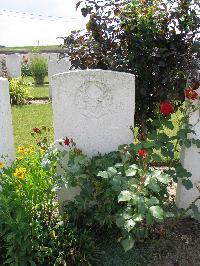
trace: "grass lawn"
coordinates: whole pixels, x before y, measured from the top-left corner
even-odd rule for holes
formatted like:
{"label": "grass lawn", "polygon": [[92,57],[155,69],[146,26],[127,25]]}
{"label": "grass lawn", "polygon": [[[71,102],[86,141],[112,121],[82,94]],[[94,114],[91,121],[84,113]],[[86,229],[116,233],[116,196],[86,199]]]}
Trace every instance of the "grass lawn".
{"label": "grass lawn", "polygon": [[49,133],[50,140],[53,141],[53,136],[52,115],[52,105],[50,104],[46,104],[42,105],[33,105],[13,106],[12,109],[13,123],[14,131],[14,135],[15,147],[32,144],[35,145],[33,137],[31,136],[31,132],[32,128],[36,127],[40,128],[42,125],[47,126],[52,130]]}
{"label": "grass lawn", "polygon": [[36,86],[34,83],[34,79],[31,77],[23,77],[23,80],[27,83],[29,83],[33,85],[27,86],[28,92],[29,90],[29,95],[28,99],[44,99],[49,98],[49,89],[48,76],[46,76],[44,82],[44,84],[40,86]]}

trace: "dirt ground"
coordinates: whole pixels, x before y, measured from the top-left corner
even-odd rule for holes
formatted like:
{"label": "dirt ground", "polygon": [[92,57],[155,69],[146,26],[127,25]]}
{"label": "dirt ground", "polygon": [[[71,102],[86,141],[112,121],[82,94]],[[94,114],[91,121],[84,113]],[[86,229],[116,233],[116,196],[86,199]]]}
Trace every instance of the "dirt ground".
{"label": "dirt ground", "polygon": [[181,221],[171,230],[168,233],[165,237],[160,239],[155,244],[154,251],[154,262],[148,266],[200,266],[200,222],[190,218],[186,218]]}

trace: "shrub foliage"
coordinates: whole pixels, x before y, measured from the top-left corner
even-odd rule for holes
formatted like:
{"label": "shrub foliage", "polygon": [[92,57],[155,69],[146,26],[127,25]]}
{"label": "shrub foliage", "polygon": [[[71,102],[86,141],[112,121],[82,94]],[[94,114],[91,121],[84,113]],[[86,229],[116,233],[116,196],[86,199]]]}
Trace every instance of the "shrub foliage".
{"label": "shrub foliage", "polygon": [[116,0],[98,1],[86,0],[77,2],[77,8],[81,8],[82,13],[84,17],[88,16],[89,20],[86,26],[87,31],[83,34],[81,31],[73,32],[69,36],[64,39],[65,47],[69,55],[72,62],[72,67],[84,69],[90,68],[94,69],[98,68],[133,73],[136,77],[136,123],[142,124],[146,124],[147,118],[153,118],[155,113],[155,108],[160,101],[168,98],[171,100],[177,99],[183,101],[184,97],[182,92],[185,87],[189,73],[194,72],[196,67],[195,62],[195,58],[196,52],[194,42],[197,38],[200,25],[199,15],[200,11],[200,1],[176,0],[165,1],[163,0],[142,0],[126,1]]}

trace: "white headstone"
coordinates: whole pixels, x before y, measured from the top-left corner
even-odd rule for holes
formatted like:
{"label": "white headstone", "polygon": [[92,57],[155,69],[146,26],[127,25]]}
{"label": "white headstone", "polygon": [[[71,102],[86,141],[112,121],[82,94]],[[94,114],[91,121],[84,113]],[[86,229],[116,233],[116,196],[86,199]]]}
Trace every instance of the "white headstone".
{"label": "white headstone", "polygon": [[6,64],[8,75],[8,76],[13,77],[20,77],[21,75],[21,69],[22,55],[18,54],[10,54],[12,55],[7,55],[6,58]]}
{"label": "white headstone", "polygon": [[52,77],[53,75],[69,71],[71,64],[69,60],[65,58],[61,58],[60,60],[58,54],[51,54],[48,61],[48,71],[49,89],[49,95],[51,99],[52,97]]}
{"label": "white headstone", "polygon": [[[189,190],[186,190],[186,189],[182,184],[180,180],[177,187],[176,199],[176,203],[179,209],[180,208],[187,208],[200,194],[200,193],[196,187],[196,185],[200,180],[200,153],[199,155],[200,150],[196,146],[192,144],[191,148],[187,148],[183,147],[181,153],[181,162],[184,168],[191,172],[192,176],[190,179],[191,180],[193,184],[193,188]],[[190,134],[189,138],[200,139],[200,123],[198,123],[198,122],[200,118],[200,110],[196,110],[191,116],[189,120],[190,125],[191,124],[195,126],[193,128],[196,133],[196,135],[194,134]],[[200,201],[196,203],[200,208]],[[197,91],[200,96],[200,87]],[[194,101],[195,105],[196,101]]]}
{"label": "white headstone", "polygon": [[54,75],[52,79],[52,96],[54,125],[55,139],[59,139],[66,136],[74,139],[78,147],[85,153],[90,156],[96,155],[99,153],[105,154],[117,150],[119,145],[124,144],[130,144],[133,140],[133,136],[129,126],[134,126],[135,94],[135,78],[132,74],[100,70],[81,70],[79,71],[72,71],[65,73]]}
{"label": "white headstone", "polygon": [[[14,144],[13,135],[12,122],[11,111],[10,100],[9,89],[9,85],[8,80],[4,78],[0,78],[0,156],[4,155],[9,157],[5,159],[10,163],[15,157]],[[0,158],[1,162],[2,158]]]}

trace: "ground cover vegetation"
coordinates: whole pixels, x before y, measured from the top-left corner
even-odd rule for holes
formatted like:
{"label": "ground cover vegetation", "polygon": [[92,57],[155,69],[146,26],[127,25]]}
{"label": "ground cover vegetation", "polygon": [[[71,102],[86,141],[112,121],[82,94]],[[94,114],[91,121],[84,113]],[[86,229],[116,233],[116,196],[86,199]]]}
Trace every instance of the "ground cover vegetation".
{"label": "ground cover vegetation", "polygon": [[[176,136],[169,137],[166,133],[165,128],[173,129],[173,125],[170,118],[174,111],[174,107],[171,102],[167,101],[162,102],[159,109],[159,118],[152,122],[158,128],[149,131],[147,141],[134,140],[132,144],[120,146],[119,150],[105,155],[99,155],[89,158],[79,149],[69,136],[56,141],[56,146],[50,145],[49,138],[50,129],[44,126],[32,128],[32,136],[38,148],[36,149],[32,146],[18,146],[16,160],[9,168],[2,160],[0,166],[1,170],[0,179],[0,198],[1,202],[0,209],[1,216],[0,231],[3,263],[18,265],[64,265],[97,265],[104,256],[102,252],[103,234],[116,241],[120,242],[124,250],[128,251],[144,241],[148,242],[150,237],[159,239],[163,232],[163,223],[165,222],[165,233],[167,237],[190,209],[192,215],[197,221],[200,217],[196,204],[200,196],[193,201],[186,210],[178,210],[173,200],[170,200],[168,188],[172,182],[177,184],[179,177],[187,190],[194,188],[190,178],[191,174],[178,163],[172,167],[162,170],[152,166],[151,162],[160,162],[162,159],[156,150],[161,150],[161,156],[173,158],[178,143],[188,148],[193,144],[200,148],[200,140],[188,139],[188,134],[193,133],[193,126],[188,123],[188,117],[200,108],[200,98],[191,85],[185,91],[186,100],[181,110],[182,116]],[[69,189],[78,186],[81,190],[80,194],[75,197],[74,201],[66,202],[59,207],[56,192],[64,185]],[[139,249],[128,255],[130,262],[132,253],[139,263],[149,263],[150,255],[155,246],[148,250],[144,243],[142,251],[149,250],[145,257],[141,258]],[[59,166],[63,169],[61,176],[57,170]],[[62,205],[62,213],[58,212]],[[104,238],[105,244],[110,242]],[[63,160],[67,156],[68,162]]]}

